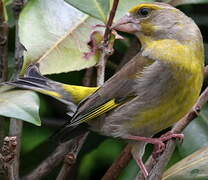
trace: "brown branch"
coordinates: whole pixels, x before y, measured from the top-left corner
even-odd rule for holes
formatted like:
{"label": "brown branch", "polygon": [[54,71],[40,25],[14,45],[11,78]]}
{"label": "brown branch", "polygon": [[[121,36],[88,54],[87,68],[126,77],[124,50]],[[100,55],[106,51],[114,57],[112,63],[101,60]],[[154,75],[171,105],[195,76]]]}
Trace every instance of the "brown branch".
{"label": "brown branch", "polygon": [[59,165],[71,148],[73,148],[73,144],[74,144],[73,140],[69,140],[71,141],[68,141],[59,145],[51,155],[47,158],[35,169],[27,175],[21,179],[25,180],[35,180],[40,179],[48,174],[51,170]]}
{"label": "brown branch", "polygon": [[93,69],[94,71],[93,67],[89,68],[88,68],[85,73],[85,75],[83,79],[83,85],[86,86],[91,86],[92,77],[93,73]]}
{"label": "brown branch", "polygon": [[12,164],[14,163],[15,157],[16,156],[17,140],[15,136],[13,137],[5,137],[4,140],[2,147],[0,150],[0,163],[1,169],[5,170],[4,171],[4,173],[1,178],[5,179],[6,180],[13,180],[15,179],[15,175],[14,173]]}
{"label": "brown branch", "polygon": [[97,66],[97,86],[102,86],[104,82],[105,74],[105,68],[106,62],[108,58],[113,52],[113,50],[111,46],[109,46],[109,40],[111,33],[111,28],[116,11],[119,1],[120,0],[114,0],[112,8],[110,12],[110,13],[106,27],[104,35],[104,38],[101,50],[101,53],[99,62]]}
{"label": "brown branch", "polygon": [[7,48],[8,42],[8,25],[5,21],[4,12],[5,14],[4,9],[2,0],[0,2],[0,68],[1,72],[0,75],[1,81],[5,81],[7,80],[8,72],[8,56],[7,58],[8,53],[7,50],[9,49]]}
{"label": "brown branch", "polygon": [[13,78],[16,78],[18,75],[21,69],[21,68],[23,61],[23,53],[25,49],[23,45],[20,43],[19,36],[19,30],[18,23],[19,15],[24,5],[24,0],[13,0],[12,6],[13,10],[13,12],[15,20],[15,69],[14,73]]}
{"label": "brown branch", "polygon": [[116,14],[116,10],[118,6],[119,0],[114,0],[112,8],[110,12],[109,18],[107,23],[104,35],[104,44],[107,44],[109,40],[111,32],[111,28],[115,14]]}
{"label": "brown branch", "polygon": [[83,135],[77,138],[78,142],[77,140],[76,147],[65,156],[64,163],[58,176],[56,180],[65,180],[69,179],[69,174],[72,168],[76,161],[78,154],[82,147],[89,133],[90,132],[88,132]]}
{"label": "brown branch", "polygon": [[122,171],[128,164],[132,157],[131,150],[132,147],[129,143],[122,152],[117,159],[108,170],[103,177],[102,180],[116,180],[118,178]]}
{"label": "brown branch", "polygon": [[19,162],[20,152],[21,142],[21,138],[22,128],[23,124],[21,120],[13,119],[11,118],[10,122],[9,135],[11,136],[15,136],[16,138],[17,145],[16,146],[16,151],[13,164],[12,163],[12,168],[14,176],[15,179],[19,179]]}
{"label": "brown branch", "polygon": [[[4,10],[4,6],[2,0],[0,0],[0,81],[2,82],[7,80],[8,72],[8,37],[8,25],[5,20],[4,14],[5,14]],[[3,142],[4,136],[4,125],[5,119],[4,117],[0,117],[0,147],[1,147]]]}
{"label": "brown branch", "polygon": [[[15,119],[11,119],[10,122],[10,127],[9,132],[10,136],[16,136],[17,138],[17,142],[16,153],[14,158],[14,162],[12,165],[12,174],[13,174],[15,179],[19,179],[19,158],[20,154],[21,138],[23,122],[20,120]],[[13,11],[15,19],[16,36],[15,37],[15,60],[19,65],[21,61],[22,63],[23,55],[23,51],[22,46],[19,40],[18,22],[19,15],[23,7],[24,3],[24,1],[22,0],[14,0],[12,6],[13,4]],[[16,69],[16,74],[18,71],[16,67]]]}

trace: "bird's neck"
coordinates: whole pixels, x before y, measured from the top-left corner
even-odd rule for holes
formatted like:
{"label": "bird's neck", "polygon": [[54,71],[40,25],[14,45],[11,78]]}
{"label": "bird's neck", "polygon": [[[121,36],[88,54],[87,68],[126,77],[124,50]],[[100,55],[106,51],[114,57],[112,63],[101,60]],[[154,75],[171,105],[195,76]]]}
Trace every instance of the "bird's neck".
{"label": "bird's neck", "polygon": [[195,42],[191,41],[187,42],[183,42],[183,43],[177,40],[173,39],[160,39],[156,40],[150,37],[146,36],[141,36],[139,37],[142,47],[143,55],[150,56],[152,57],[150,58],[171,62],[169,63],[174,63],[182,65],[184,64],[188,66],[193,63],[199,66],[199,67],[203,67],[204,63],[204,50],[202,42]]}

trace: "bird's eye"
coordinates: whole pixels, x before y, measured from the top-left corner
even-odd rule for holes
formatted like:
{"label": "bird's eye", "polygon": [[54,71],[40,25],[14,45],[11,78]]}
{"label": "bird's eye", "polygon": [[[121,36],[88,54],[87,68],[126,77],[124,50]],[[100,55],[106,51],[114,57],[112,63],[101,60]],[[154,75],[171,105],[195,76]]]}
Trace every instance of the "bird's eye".
{"label": "bird's eye", "polygon": [[137,12],[138,15],[144,17],[146,17],[150,14],[151,10],[150,8],[147,8],[143,7],[145,8],[140,8]]}

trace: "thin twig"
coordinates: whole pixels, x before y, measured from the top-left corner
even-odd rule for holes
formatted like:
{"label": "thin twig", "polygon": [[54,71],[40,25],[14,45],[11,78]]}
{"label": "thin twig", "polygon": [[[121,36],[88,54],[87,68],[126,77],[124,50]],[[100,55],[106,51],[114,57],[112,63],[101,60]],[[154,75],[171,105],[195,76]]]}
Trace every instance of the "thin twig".
{"label": "thin twig", "polygon": [[[17,138],[17,145],[16,152],[14,160],[14,163],[11,165],[13,166],[12,168],[14,176],[15,179],[19,179],[19,158],[20,154],[21,138],[23,122],[20,120],[15,119],[11,119],[10,122],[9,136],[16,136]],[[15,58],[16,64],[20,65],[23,59],[23,49],[21,44],[19,40],[19,36],[18,23],[19,15],[24,5],[24,1],[22,0],[14,0],[12,6],[13,4],[13,11],[15,19],[15,26],[16,30],[15,42]],[[17,66],[15,70],[16,74],[16,76],[19,71],[19,67]]]}
{"label": "thin twig", "polygon": [[15,69],[14,73],[13,78],[16,78],[18,76],[19,72],[21,69],[23,61],[23,54],[24,50],[25,50],[23,45],[20,43],[19,36],[19,30],[18,23],[19,15],[24,5],[24,0],[14,0],[12,4],[14,17],[15,19]]}
{"label": "thin twig", "polygon": [[85,86],[89,86],[87,87],[91,86],[92,77],[93,73],[93,69],[94,71],[93,67],[89,68],[88,68],[85,73],[85,75],[83,79],[83,85]]}
{"label": "thin twig", "polygon": [[21,120],[13,119],[11,118],[10,122],[9,135],[11,136],[15,136],[16,138],[17,143],[16,147],[16,151],[14,159],[14,162],[12,164],[12,168],[14,176],[15,179],[19,179],[19,162],[20,152],[21,142],[21,138],[22,128],[23,124]]}
{"label": "thin twig", "polygon": [[1,81],[5,81],[7,80],[8,72],[8,56],[7,58],[8,53],[7,51],[8,49],[7,47],[8,43],[8,25],[5,20],[4,14],[4,12],[5,14],[2,0],[0,2],[0,71],[1,71],[0,75]]}
{"label": "thin twig", "polygon": [[15,180],[15,176],[14,172],[12,168],[14,167],[12,165],[14,162],[16,154],[17,140],[15,136],[13,137],[5,137],[4,140],[3,144],[0,150],[0,163],[1,169],[5,170],[4,171],[4,173],[1,177],[2,179],[9,180]]}
{"label": "thin twig", "polygon": [[103,41],[101,53],[99,62],[97,66],[97,86],[102,86],[104,82],[105,74],[105,68],[106,62],[109,56],[113,53],[113,49],[110,47],[109,46],[109,40],[111,33],[111,28],[116,11],[119,1],[120,0],[114,0],[112,8],[110,12],[109,18],[107,23],[104,35],[104,39]]}
{"label": "thin twig", "polygon": [[132,147],[129,143],[122,152],[117,159],[108,170],[103,177],[102,180],[116,180],[121,173],[123,169],[127,166],[132,157],[131,150]]}
{"label": "thin twig", "polygon": [[[0,81],[2,82],[7,80],[8,72],[8,51],[8,46],[7,48],[8,42],[8,25],[5,20],[4,13],[5,15],[4,8],[2,0],[0,0]],[[4,136],[4,125],[5,119],[4,117],[0,117],[0,147],[1,147],[3,142]]]}
{"label": "thin twig", "polygon": [[111,32],[111,28],[115,14],[116,14],[116,10],[118,6],[119,0],[114,0],[112,8],[110,12],[109,18],[107,23],[104,35],[104,44],[107,44],[109,40]]}
{"label": "thin twig", "polygon": [[78,154],[82,147],[89,133],[90,132],[88,132],[83,135],[77,138],[77,143],[76,147],[65,156],[64,163],[58,176],[56,180],[67,180],[70,172],[72,168],[76,161]]}
{"label": "thin twig", "polygon": [[68,141],[59,145],[51,155],[43,161],[40,165],[27,175],[26,176],[21,179],[23,180],[35,180],[40,179],[48,174],[53,169],[59,165],[62,160],[63,160],[65,156],[73,146],[73,140],[69,140],[71,141]]}

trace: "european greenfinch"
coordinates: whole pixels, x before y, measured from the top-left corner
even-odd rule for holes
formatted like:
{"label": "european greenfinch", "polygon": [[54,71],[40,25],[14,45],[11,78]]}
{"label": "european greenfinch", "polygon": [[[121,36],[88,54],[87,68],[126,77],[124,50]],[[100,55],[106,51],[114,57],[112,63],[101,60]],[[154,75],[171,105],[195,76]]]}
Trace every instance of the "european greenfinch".
{"label": "european greenfinch", "polygon": [[202,37],[199,29],[192,19],[191,19],[179,10],[167,4],[161,3],[141,3],[134,7],[112,27],[113,29],[133,34],[138,38],[142,46],[140,52],[119,71],[115,75],[105,82],[103,86],[98,88],[83,88],[78,86],[74,86],[74,91],[70,85],[64,85],[47,79],[36,73],[27,73],[27,77],[22,78],[10,83],[20,87],[34,89],[46,94],[52,95],[69,103],[78,94],[83,94],[77,96],[78,101],[88,95],[78,106],[70,122],[62,129],[61,133],[80,126],[83,123],[87,123],[89,129],[104,135],[129,140],[133,145],[132,154],[145,176],[149,176],[141,159],[142,154],[146,143],[151,143],[156,145],[161,149],[164,145],[163,141],[173,137],[181,137],[171,133],[166,138],[151,138],[158,132],[171,126],[186,114],[194,104],[199,96],[203,80],[204,55],[203,42]]}

